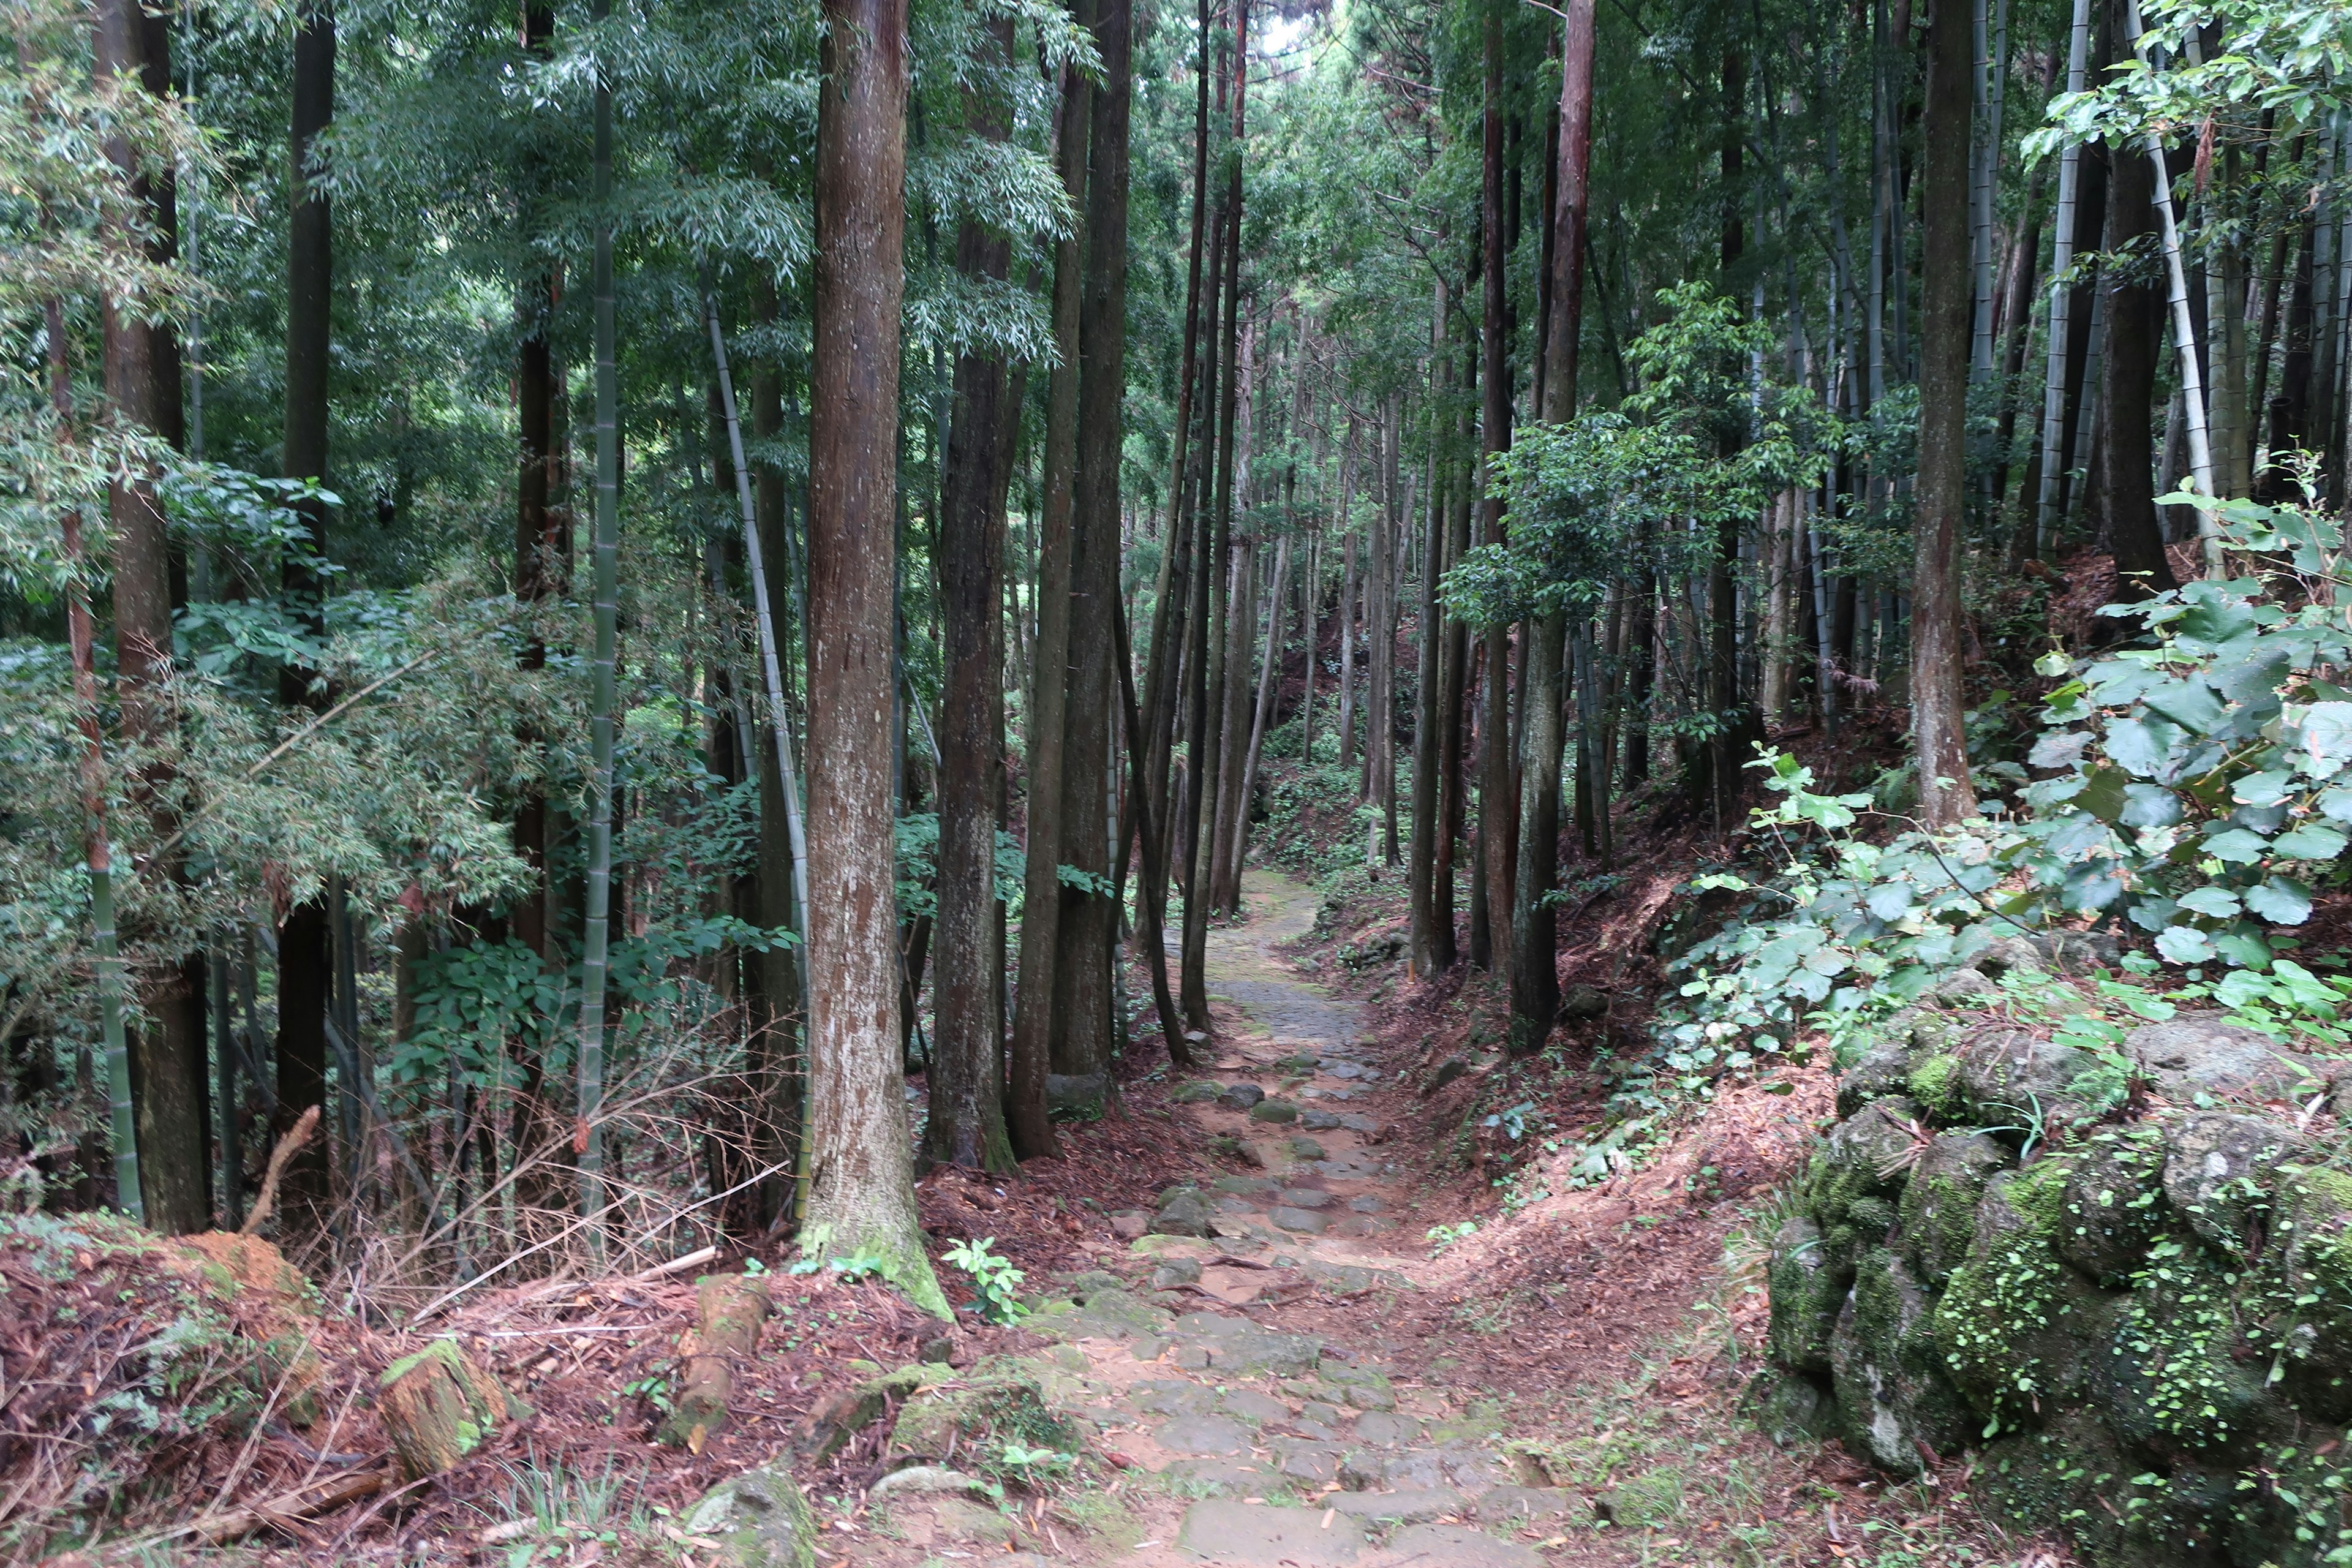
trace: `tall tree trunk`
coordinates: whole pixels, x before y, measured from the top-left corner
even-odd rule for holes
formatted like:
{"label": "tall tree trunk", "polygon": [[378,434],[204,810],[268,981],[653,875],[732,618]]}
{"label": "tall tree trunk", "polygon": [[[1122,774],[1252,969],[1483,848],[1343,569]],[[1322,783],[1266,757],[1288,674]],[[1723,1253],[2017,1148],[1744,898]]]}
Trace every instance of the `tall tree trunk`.
{"label": "tall tree trunk", "polygon": [[[1700,753],[1704,760],[1696,777],[1718,829],[1727,828],[1745,778],[1742,769],[1761,732],[1758,716],[1739,679],[1740,617],[1738,575],[1742,522],[1734,510],[1727,510],[1717,527],[1715,554],[1707,574],[1707,619],[1705,701],[1717,728]],[[1719,253],[1724,284],[1728,291],[1744,254],[1744,165],[1747,80],[1745,58],[1735,49],[1725,52],[1721,72],[1723,121],[1720,157],[1724,203]],[[1719,451],[1727,460],[1746,446],[1745,433],[1726,432]],[[1891,247],[1899,322],[1903,254],[1898,242]],[[1967,148],[1963,145],[1959,210],[1965,234]],[[1899,235],[1899,203],[1889,206],[1889,227]],[[1969,26],[1965,13],[1958,23],[1965,37]]]}
{"label": "tall tree trunk", "polygon": [[[1210,0],[1201,0],[1192,177],[1183,339],[1171,447],[1169,510],[1163,541],[1163,582],[1155,606],[1142,716],[1148,747],[1143,808],[1160,835],[1155,850],[1164,871],[1174,840],[1169,775],[1181,698],[1176,683],[1185,626],[1184,613],[1191,577],[1189,544],[1192,515],[1190,458],[1195,388],[1199,374],[1202,289],[1208,198],[1208,147],[1210,132]],[[1156,910],[1150,925],[1157,931],[1165,914]],[[1171,1047],[1181,1047],[1181,1038],[1171,1037]]]}
{"label": "tall tree trunk", "polygon": [[1963,637],[1960,574],[1966,505],[1967,399],[1969,363],[1969,232],[1965,222],[1969,177],[1972,49],[1969,15],[1948,0],[1935,7],[1927,44],[1924,162],[1919,458],[1913,583],[1911,703],[1920,816],[1931,827],[1949,826],[1975,811],[1963,730]]}
{"label": "tall tree trunk", "polygon": [[[1008,453],[1002,426],[1013,412],[1006,403],[1007,368],[997,354],[966,353],[957,361],[939,542],[945,672],[940,705],[935,1007],[925,1152],[928,1161],[1003,1172],[1015,1166],[1003,1118],[1002,1023],[995,1011],[994,750],[1003,695],[1003,668],[993,656],[1003,548],[1001,466]],[[957,268],[968,279],[1003,281],[1009,271],[1010,241],[974,218],[965,218],[958,237]],[[1000,142],[1006,135],[1006,117],[992,97],[967,89],[969,121],[975,134]],[[1006,68],[1013,67],[1013,26],[1009,15],[986,25],[992,47]]]}
{"label": "tall tree trunk", "polygon": [[[1456,852],[1464,841],[1467,821],[1467,784],[1465,753],[1467,738],[1471,640],[1467,624],[1449,615],[1443,620],[1439,816],[1437,844],[1433,870],[1439,968],[1450,968],[1461,956],[1454,926]],[[1477,465],[1470,395],[1477,382],[1479,352],[1475,333],[1467,333],[1463,348],[1462,395],[1455,399],[1454,476],[1447,504],[1445,568],[1460,562],[1469,550]]]}
{"label": "tall tree trunk", "polygon": [[[575,1148],[580,1175],[580,1201],[592,1256],[601,1251],[605,1204],[602,1129],[610,930],[613,922],[612,847],[616,813],[614,770],[617,689],[617,507],[620,473],[616,311],[610,204],[614,135],[610,81],[599,66],[593,100],[593,339],[595,479],[592,545],[592,766],[588,787],[590,815],[587,826],[580,1047],[577,1070]],[[609,15],[609,0],[596,0],[594,16],[600,22]]]}
{"label": "tall tree trunk", "polygon": [[[1433,285],[1430,362],[1430,451],[1418,616],[1418,655],[1411,835],[1408,857],[1410,921],[1410,973],[1424,978],[1451,966],[1451,888],[1442,906],[1437,880],[1443,634],[1436,589],[1444,565],[1445,467],[1439,418],[1450,394],[1450,363],[1445,353],[1448,291],[1442,273]],[[1309,680],[1314,668],[1314,647],[1310,634]]]}
{"label": "tall tree trunk", "polygon": [[[2176,586],[2164,550],[2161,523],[2154,502],[2152,421],[2162,333],[2160,292],[2137,270],[2118,268],[2108,274],[2104,300],[2106,331],[2103,360],[2105,436],[2103,458],[2106,533],[2118,574],[2118,592],[2130,600]],[[2110,255],[2154,232],[2151,197],[2155,171],[2137,147],[2112,147],[2105,247]]]}
{"label": "tall tree trunk", "polygon": [[[1541,1048],[1557,1014],[1556,914],[1549,900],[1557,883],[1557,847],[1563,744],[1560,713],[1563,646],[1569,613],[1556,608],[1529,623],[1521,810],[1513,920],[1510,1038],[1513,1048],[1527,1053]],[[1570,0],[1563,33],[1560,124],[1555,208],[1549,216],[1552,310],[1542,351],[1545,391],[1539,416],[1549,425],[1564,426],[1574,416],[1589,207],[1595,0]],[[1595,792],[1590,768],[1580,770],[1580,790]],[[1605,810],[1605,797],[1596,795],[1595,810]]]}
{"label": "tall tree trunk", "polygon": [[[328,387],[332,270],[331,207],[327,192],[310,184],[319,139],[332,120],[337,39],[331,0],[308,0],[297,12],[289,183],[294,195],[289,234],[282,468],[289,477],[323,481],[328,470]],[[278,936],[279,984],[275,1136],[282,1136],[307,1108],[324,1104],[331,940],[325,901],[314,898],[290,910]],[[328,1140],[322,1135],[299,1146],[286,1169],[280,1191],[280,1206],[297,1230],[323,1229],[330,1184]],[[283,587],[314,627],[322,627],[323,579],[301,555],[289,554]],[[321,561],[326,555],[325,506],[313,500],[301,507],[309,549]],[[290,705],[316,700],[307,670],[289,664],[281,676],[280,699]]]}
{"label": "tall tree trunk", "polygon": [[[1210,886],[1213,910],[1235,912],[1239,906],[1238,834],[1248,806],[1241,797],[1242,776],[1248,742],[1251,651],[1256,622],[1258,541],[1254,516],[1244,510],[1231,574],[1223,654],[1219,750],[1215,785]],[[1236,423],[1229,505],[1237,511],[1249,506],[1255,418],[1256,321],[1243,324],[1237,347],[1234,386]]]}
{"label": "tall tree trunk", "polygon": [[[1082,235],[1076,228],[1055,247],[1053,317],[1058,357],[1050,377],[1035,603],[1036,630],[1028,713],[1027,837],[1017,991],[1009,1068],[1007,1121],[1014,1152],[1023,1160],[1058,1153],[1045,1093],[1055,1034],[1064,829],[1061,818],[1070,641],[1073,507],[1078,428]],[[1060,115],[1058,155],[1065,188],[1075,212],[1085,215],[1090,86],[1083,71],[1066,69]]]}
{"label": "tall tree trunk", "polygon": [[1187,886],[1182,956],[1182,997],[1187,1017],[1199,1031],[1211,1026],[1205,991],[1206,925],[1213,906],[1213,848],[1223,731],[1222,708],[1228,670],[1225,647],[1230,599],[1236,401],[1235,391],[1239,332],[1244,139],[1246,128],[1248,0],[1235,0],[1235,32],[1230,57],[1231,137],[1226,155],[1226,190],[1222,205],[1224,310],[1219,355],[1216,453],[1212,485],[1214,524],[1201,583],[1211,597],[1202,647],[1206,686],[1198,701],[1196,738],[1189,765],[1196,794],[1192,868]]}
{"label": "tall tree trunk", "polygon": [[1360,588],[1357,540],[1352,519],[1356,427],[1351,420],[1341,455],[1338,524],[1342,535],[1342,572],[1339,613],[1340,667],[1338,764],[1344,769],[1354,756],[1356,647],[1355,622]]}
{"label": "tall tree trunk", "polygon": [[816,152],[816,217],[810,438],[809,616],[810,690],[825,694],[809,710],[811,884],[824,890],[810,910],[811,1193],[803,1245],[881,1258],[883,1272],[925,1309],[948,1316],[918,1229],[898,1047],[891,744],[896,627],[896,491],[903,254],[907,38],[905,0],[828,0]]}
{"label": "tall tree trunk", "polygon": [[1265,732],[1271,721],[1282,670],[1282,633],[1293,538],[1286,532],[1277,542],[1266,619],[1265,636],[1245,762],[1242,774],[1232,870],[1233,882],[1237,889],[1246,853],[1249,816]]}
{"label": "tall tree trunk", "polygon": [[[1496,455],[1509,448],[1512,381],[1508,358],[1507,240],[1503,198],[1504,85],[1502,13],[1496,0],[1488,0],[1485,16],[1483,149],[1481,223],[1483,304],[1482,442],[1486,459],[1481,480],[1492,480]],[[1510,700],[1508,626],[1497,625],[1487,631],[1483,762],[1480,786],[1480,857],[1485,874],[1485,906],[1491,949],[1484,957],[1490,968],[1507,968],[1517,817]],[[1496,546],[1504,542],[1503,503],[1481,485],[1482,542]]]}
{"label": "tall tree trunk", "polygon": [[[1128,144],[1130,108],[1131,0],[1096,0],[1093,26],[1105,75],[1090,100],[1091,158],[1087,184],[1087,244],[1079,334],[1080,378],[1068,644],[1071,653],[1063,767],[1064,862],[1108,881],[1112,849],[1105,802],[1115,795],[1116,674],[1112,666],[1121,536],[1120,463],[1123,410],[1128,204]],[[1057,951],[1053,1065],[1061,1073],[1100,1087],[1083,1091],[1088,1102],[1106,1092],[1114,1041],[1111,982],[1119,921],[1118,903],[1097,892],[1064,886]]]}
{"label": "tall tree trunk", "polygon": [[[2053,245],[2041,446],[2042,466],[2035,500],[2035,553],[2047,555],[2054,540],[2065,472],[2065,423],[2068,367],[2075,336],[2088,322],[2074,312],[2085,290],[2068,279],[2080,233],[2078,215],[2088,148],[2077,142],[2062,153],[2057,205],[2053,219]],[[2087,80],[2093,0],[2074,0],[2067,53],[2066,91],[2080,92]]]}
{"label": "tall tree trunk", "polygon": [[[1210,741],[1210,670],[1222,543],[1216,533],[1212,509],[1216,467],[1219,355],[1202,355],[1201,415],[1203,432],[1194,459],[1192,584],[1187,610],[1185,697],[1186,772],[1180,826],[1171,832],[1185,889],[1180,924],[1180,1002],[1191,1030],[1205,1034],[1211,1026],[1205,987],[1205,885],[1200,877]],[[1222,204],[1211,228],[1213,243],[1206,300],[1212,331],[1215,329],[1223,273],[1223,214]]]}
{"label": "tall tree trunk", "polygon": [[1372,798],[1380,812],[1381,865],[1394,867],[1399,858],[1395,742],[1395,651],[1401,586],[1400,541],[1405,532],[1405,500],[1400,467],[1403,416],[1402,393],[1391,392],[1381,422],[1381,501],[1378,515],[1378,574],[1371,666],[1374,693],[1367,738],[1373,750]]}

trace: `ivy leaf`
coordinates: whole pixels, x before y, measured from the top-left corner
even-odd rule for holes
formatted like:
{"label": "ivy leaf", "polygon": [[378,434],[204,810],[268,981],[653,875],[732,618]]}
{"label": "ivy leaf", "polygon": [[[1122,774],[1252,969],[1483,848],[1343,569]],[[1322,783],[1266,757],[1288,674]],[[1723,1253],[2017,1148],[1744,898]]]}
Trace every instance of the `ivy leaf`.
{"label": "ivy leaf", "polygon": [[2268,966],[2273,957],[2267,943],[2258,933],[2242,931],[2216,934],[2212,939],[2214,946],[2227,961],[2241,967],[2260,970]]}
{"label": "ivy leaf", "polygon": [[2162,776],[2166,769],[2166,761],[2180,733],[2175,726],[2160,720],[2120,719],[2107,728],[2105,750],[2111,761],[2137,777],[2150,778]]}
{"label": "ivy leaf", "polygon": [[2079,763],[2092,737],[2084,731],[2050,731],[2038,737],[2027,758],[2029,765],[2039,768],[2058,768],[2072,767]]}
{"label": "ivy leaf", "polygon": [[2229,713],[2209,686],[2198,679],[2168,681],[2151,689],[2145,698],[2146,706],[2189,731],[2200,735],[2211,734],[2227,721]]}
{"label": "ivy leaf", "polygon": [[2252,913],[2273,924],[2299,925],[2308,919],[2312,909],[2312,899],[2308,890],[2291,879],[2274,876],[2245,893],[2245,903]]}
{"label": "ivy leaf", "polygon": [[2206,932],[2193,927],[2178,925],[2168,928],[2157,937],[2155,945],[2159,954],[2171,963],[2186,965],[2210,961],[2218,954]]}
{"label": "ivy leaf", "polygon": [[2336,821],[2352,823],[2352,788],[2335,786],[2321,792],[2316,800],[2317,808],[2326,816]]}
{"label": "ivy leaf", "polygon": [[2120,825],[2137,828],[2156,828],[2175,826],[2182,820],[2184,812],[2179,796],[2171,791],[2156,784],[2135,784],[2125,786],[2124,805],[2118,818]]}

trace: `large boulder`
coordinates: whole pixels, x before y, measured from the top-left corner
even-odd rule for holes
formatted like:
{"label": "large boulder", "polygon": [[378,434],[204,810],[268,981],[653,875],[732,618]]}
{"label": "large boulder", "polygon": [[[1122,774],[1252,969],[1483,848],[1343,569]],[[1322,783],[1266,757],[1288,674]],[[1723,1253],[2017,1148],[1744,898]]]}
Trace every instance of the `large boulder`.
{"label": "large boulder", "polygon": [[1860,1248],[1882,1241],[1896,1219],[1895,1204],[1926,1132],[1918,1107],[1907,1099],[1891,1097],[1872,1101],[1832,1131],[1809,1174],[1804,1198],[1833,1258],[1850,1260]]}
{"label": "large boulder", "polygon": [[1187,1188],[1174,1193],[1164,1198],[1149,1228],[1150,1234],[1200,1237],[1211,1237],[1214,1210],[1213,1201],[1199,1190]]}
{"label": "large boulder", "polygon": [[2062,1162],[2045,1159],[2021,1170],[1999,1173],[1988,1183],[1977,1208],[1975,1227],[1965,1259],[1952,1270],[1937,1307],[1933,1331],[1952,1381],[1973,1406],[2004,1426],[2034,1426],[2046,1407],[2081,1392],[2087,1375],[2087,1361],[2104,1342],[2113,1301],[2065,1265],[2053,1246],[2064,1216],[2065,1170]]}
{"label": "large boulder", "polygon": [[1857,1057],[1840,1070],[1836,1106],[1841,1117],[1851,1117],[1871,1100],[1914,1095],[1913,1075],[1921,1066],[1945,1055],[1957,1030],[1956,1021],[1947,1014],[1916,1006],[1900,1011],[1880,1026]]}
{"label": "large boulder", "polygon": [[2170,1220],[2161,1186],[2165,1155],[2160,1130],[2150,1126],[2097,1131],[2067,1155],[2059,1223],[2053,1242],[2059,1256],[2075,1269],[2105,1286],[2124,1288],[2145,1264],[2150,1245]]}
{"label": "large boulder", "polygon": [[2142,1026],[2127,1035],[2122,1047],[2161,1096],[2179,1103],[2190,1103],[2200,1094],[2213,1099],[2240,1095],[2264,1100],[2320,1093],[2325,1086],[2316,1064],[2310,1058],[2284,1049],[2274,1040],[2252,1029],[2226,1023],[2218,1013],[2182,1013],[2167,1021]]}

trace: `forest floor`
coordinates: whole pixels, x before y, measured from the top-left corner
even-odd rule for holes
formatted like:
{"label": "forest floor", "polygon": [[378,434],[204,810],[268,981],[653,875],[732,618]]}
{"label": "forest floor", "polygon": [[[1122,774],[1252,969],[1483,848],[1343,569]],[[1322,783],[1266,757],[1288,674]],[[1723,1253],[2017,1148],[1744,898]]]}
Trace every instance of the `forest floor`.
{"label": "forest floor", "polygon": [[1234,1009],[1202,1076],[1226,1091],[1212,1100],[1195,1079],[1130,1089],[1131,1102],[1171,1094],[1176,1133],[1224,1169],[1192,1201],[1139,1189],[1097,1195],[1126,1230],[1197,1202],[1209,1211],[1208,1236],[1143,1235],[1125,1246],[1081,1243],[1091,1272],[1064,1273],[1086,1305],[1031,1320],[1024,1335],[1069,1382],[1061,1394],[1094,1430],[1104,1462],[1029,1504],[892,1488],[835,1515],[826,1550],[865,1568],[945,1568],[962,1561],[1072,1561],[1164,1568],[1209,1561],[1257,1568],[1535,1568],[1546,1564],[1993,1564],[2055,1568],[2066,1560],[2044,1543],[2011,1539],[1969,1510],[1965,1460],[1920,1483],[1892,1486],[1832,1445],[1764,1436],[1742,1403],[1759,1362],[1766,1314],[1759,1232],[1830,1104],[1825,1068],[1790,1067],[1780,1080],[1727,1091],[1669,1137],[1637,1173],[1546,1193],[1499,1215],[1476,1183],[1448,1176],[1465,1100],[1445,1090],[1504,1065],[1474,1046],[1436,1063],[1441,1036],[1409,1006],[1369,1007],[1317,981],[1339,943],[1309,888],[1266,870],[1245,879],[1248,918],[1211,936],[1210,990]]}

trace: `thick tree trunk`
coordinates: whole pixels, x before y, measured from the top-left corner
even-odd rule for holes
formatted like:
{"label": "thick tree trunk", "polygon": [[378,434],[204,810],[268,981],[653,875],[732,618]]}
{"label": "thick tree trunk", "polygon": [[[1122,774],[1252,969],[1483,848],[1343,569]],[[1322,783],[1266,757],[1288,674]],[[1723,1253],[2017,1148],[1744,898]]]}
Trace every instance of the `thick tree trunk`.
{"label": "thick tree trunk", "polygon": [[[1071,656],[1063,766],[1063,861],[1108,881],[1112,849],[1106,802],[1114,795],[1116,676],[1112,665],[1121,536],[1120,462],[1123,409],[1132,0],[1097,0],[1092,23],[1104,64],[1104,80],[1090,97],[1091,157],[1087,184],[1087,244],[1079,336],[1080,377],[1068,643]],[[1118,929],[1118,907],[1101,893],[1064,886],[1057,948],[1052,1063],[1057,1072],[1103,1088],[1083,1089],[1081,1101],[1099,1104],[1115,1044],[1110,984]]]}
{"label": "thick tree trunk", "polygon": [[1911,701],[1920,818],[1932,828],[1950,826],[1975,812],[1963,728],[1963,635],[1960,577],[1966,502],[1967,404],[1969,362],[1970,237],[1966,216],[1969,189],[1973,52],[1969,15],[1948,0],[1935,7],[1927,50],[1919,448],[1913,585]]}
{"label": "thick tree trunk", "polygon": [[1339,637],[1340,654],[1338,764],[1345,768],[1353,757],[1356,712],[1356,636],[1355,622],[1360,588],[1357,540],[1352,521],[1355,433],[1352,421],[1341,458],[1338,523],[1342,534],[1342,572],[1339,612]]}
{"label": "thick tree trunk", "polygon": [[[996,739],[1001,721],[1003,671],[994,657],[1003,542],[1001,467],[1008,454],[1003,426],[1016,411],[1006,402],[1007,372],[1000,356],[967,353],[956,364],[940,539],[945,680],[940,702],[935,1008],[925,1152],[928,1161],[1003,1172],[1015,1165],[1003,1118],[1003,1037],[994,973]],[[968,279],[1002,280],[1008,275],[1010,247],[1006,237],[969,217],[959,234],[956,266]],[[968,95],[971,124],[977,134],[1000,142],[1005,134],[1005,118],[992,100],[975,91]],[[993,45],[1008,68],[1013,64],[1013,21],[1001,16],[988,25]]]}
{"label": "thick tree trunk", "polygon": [[1245,858],[1250,811],[1265,732],[1271,721],[1282,670],[1282,628],[1286,608],[1286,593],[1294,539],[1286,533],[1278,540],[1268,602],[1265,643],[1245,762],[1242,774],[1232,874],[1236,888]]}
{"label": "thick tree trunk", "polygon": [[[1254,521],[1244,515],[1245,531],[1240,535],[1230,581],[1226,634],[1223,652],[1222,712],[1215,786],[1210,885],[1213,910],[1233,912],[1239,907],[1239,833],[1248,807],[1240,794],[1248,741],[1251,655],[1257,614],[1257,538]],[[1237,510],[1249,505],[1254,434],[1256,322],[1244,324],[1237,349],[1234,388],[1236,422],[1229,504]]]}
{"label": "thick tree trunk", "polygon": [[[1024,1159],[1056,1154],[1059,1146],[1050,1120],[1045,1081],[1052,1060],[1058,958],[1064,826],[1061,817],[1070,642],[1072,519],[1077,449],[1082,240],[1076,230],[1056,246],[1052,308],[1058,359],[1050,375],[1035,601],[1036,627],[1028,714],[1027,839],[1017,989],[1009,1067],[1007,1121],[1015,1154]],[[1075,211],[1085,214],[1090,86],[1082,71],[1066,70],[1060,110],[1058,157],[1065,188]]]}
{"label": "thick tree trunk", "polygon": [[[1569,613],[1556,610],[1528,624],[1522,793],[1513,919],[1510,1044],[1522,1053],[1538,1050],[1548,1037],[1557,1010],[1556,913],[1548,900],[1557,883],[1557,844],[1564,736],[1560,718],[1563,645]],[[1541,419],[1555,426],[1574,416],[1589,206],[1595,0],[1570,0],[1564,28],[1556,206],[1549,216],[1552,310],[1542,351],[1545,368]],[[1593,783],[1589,767],[1580,770],[1580,790],[1589,792]],[[1580,752],[1588,758],[1600,753],[1596,736]]]}
{"label": "thick tree trunk", "polygon": [[[328,388],[332,268],[331,205],[326,193],[308,184],[317,159],[316,141],[332,121],[337,40],[331,0],[310,0],[298,10],[295,43],[289,180],[295,195],[289,234],[282,469],[289,477],[323,481],[328,470]],[[304,1110],[324,1102],[327,1052],[325,1031],[331,958],[331,927],[323,902],[313,900],[290,910],[280,931],[276,1134],[283,1134]],[[330,1183],[329,1140],[323,1136],[303,1142],[285,1173],[279,1204],[296,1230],[323,1228]],[[317,601],[325,584],[300,558],[289,555],[283,587],[315,627],[324,625]],[[281,677],[280,699],[290,705],[316,700],[307,671],[289,664]],[[325,507],[313,501],[301,507],[310,548],[321,559],[327,554]]]}
{"label": "thick tree trunk", "polygon": [[[1210,735],[1210,645],[1214,633],[1214,608],[1223,550],[1211,510],[1216,468],[1219,355],[1202,356],[1201,413],[1203,432],[1194,459],[1191,587],[1187,611],[1185,708],[1187,759],[1179,826],[1170,834],[1182,871],[1184,899],[1180,925],[1180,1002],[1191,1030],[1206,1034],[1211,1023],[1205,987],[1206,888],[1201,873]],[[1221,206],[1212,228],[1211,272],[1206,297],[1211,327],[1214,329],[1223,274],[1223,213]]]}
{"label": "thick tree trunk", "polygon": [[816,217],[810,438],[809,618],[810,689],[825,695],[809,707],[810,885],[824,891],[810,910],[811,1194],[803,1242],[813,1253],[877,1256],[886,1274],[922,1307],[948,1315],[918,1229],[898,1041],[891,763],[896,556],[895,500],[903,252],[907,36],[904,0],[829,0],[816,152]]}

